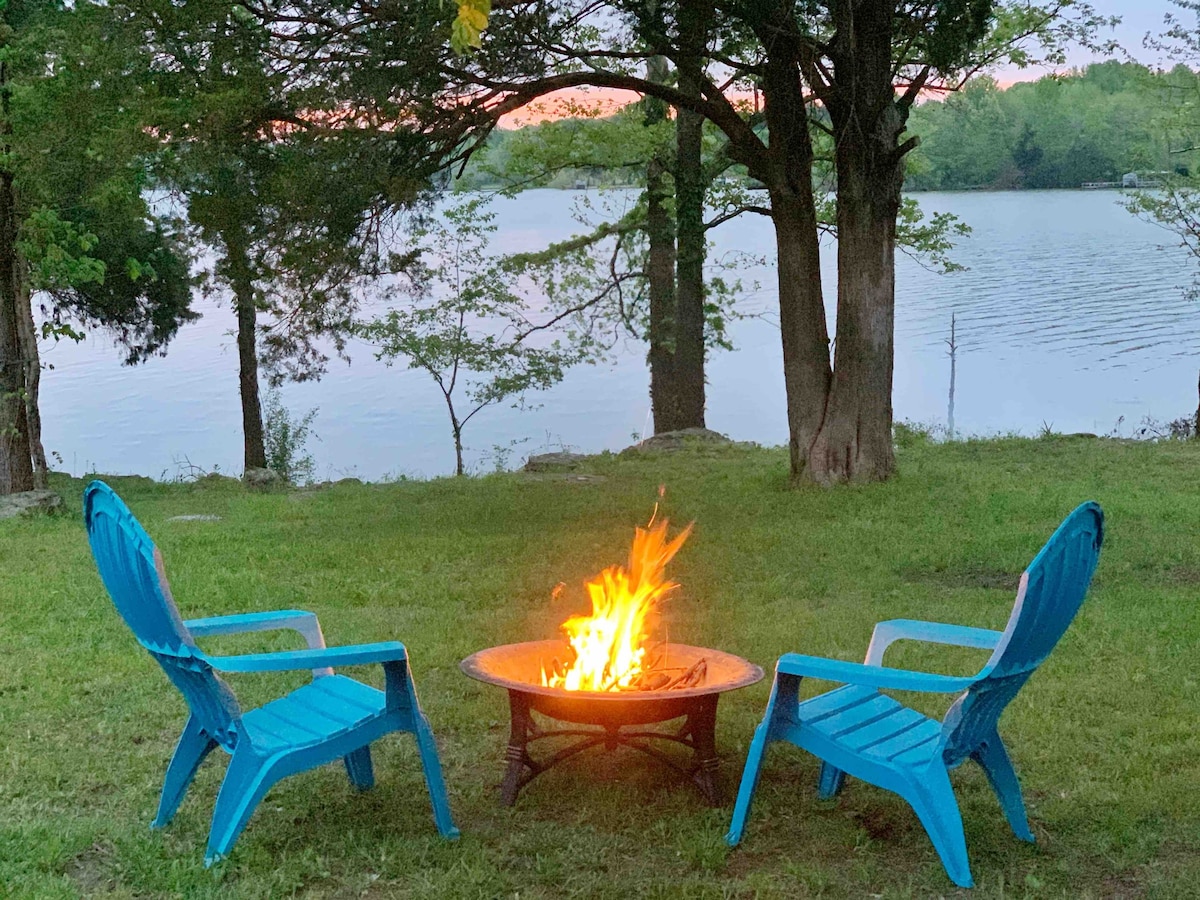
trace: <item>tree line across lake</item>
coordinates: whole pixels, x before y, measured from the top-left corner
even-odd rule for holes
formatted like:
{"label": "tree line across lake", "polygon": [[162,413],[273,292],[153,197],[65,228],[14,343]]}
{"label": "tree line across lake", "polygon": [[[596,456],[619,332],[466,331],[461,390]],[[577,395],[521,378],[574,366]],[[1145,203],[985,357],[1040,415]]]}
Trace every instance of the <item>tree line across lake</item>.
{"label": "tree line across lake", "polygon": [[1052,75],[1002,88],[992,78],[978,78],[940,102],[925,102],[915,109],[909,123],[923,142],[910,156],[906,184],[914,190],[1078,188],[1087,182],[1120,182],[1126,173],[1187,173],[1196,157],[1176,131],[1174,118],[1182,100],[1195,97],[1200,89],[1200,75],[1183,64],[1161,73],[1132,63],[1108,61],[1065,75]]}
{"label": "tree line across lake", "polygon": [[[987,75],[976,76],[957,91],[933,94],[912,108],[908,129],[921,137],[921,144],[908,155],[905,186],[910,191],[947,190],[1078,189],[1085,183],[1118,182],[1129,172],[1187,174],[1200,160],[1176,126],[1179,104],[1200,94],[1200,74],[1182,63],[1164,72],[1130,62],[1113,60],[1006,86]],[[452,185],[459,190],[498,189],[513,184],[559,188],[642,185],[644,174],[621,163],[617,147],[624,132],[624,117],[619,114],[605,118],[547,122],[538,126],[497,130]],[[544,132],[543,141],[566,141],[566,136],[549,137],[557,131],[589,147],[587,165],[536,172],[529,169],[527,148],[536,131]]]}

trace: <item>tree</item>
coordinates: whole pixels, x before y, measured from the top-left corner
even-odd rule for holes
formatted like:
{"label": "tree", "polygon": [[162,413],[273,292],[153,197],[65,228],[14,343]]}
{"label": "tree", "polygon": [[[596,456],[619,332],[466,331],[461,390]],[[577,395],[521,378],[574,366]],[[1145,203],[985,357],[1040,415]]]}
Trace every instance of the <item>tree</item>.
{"label": "tree", "polygon": [[110,332],[126,349],[126,362],[135,363],[163,350],[182,322],[191,319],[189,278],[183,249],[171,224],[146,202],[147,160],[156,149],[154,138],[140,127],[136,112],[147,85],[138,79],[140,47],[125,40],[104,6],[88,3],[13,2],[0,10],[0,230],[0,494],[43,486],[47,468],[40,436],[39,390],[41,369],[35,309],[41,309],[41,337],[74,336],[78,327],[99,327]]}
{"label": "tree", "polygon": [[[673,373],[675,388],[673,416],[665,430],[705,427],[705,282],[704,271],[707,241],[705,218],[705,200],[708,183],[704,170],[703,147],[704,117],[689,106],[676,106],[676,148],[674,172],[676,225],[676,287],[674,308]],[[680,4],[677,15],[679,53],[677,57],[678,89],[694,101],[702,99],[704,72],[704,52],[712,25],[713,9],[705,2]]]}
{"label": "tree", "polygon": [[[607,172],[624,171],[627,177],[608,180],[623,183],[632,177],[645,188],[638,204],[617,214],[618,222],[606,216],[587,239],[596,256],[564,258],[564,267],[584,265],[595,270],[592,275],[619,277],[638,259],[643,268],[645,297],[637,293],[603,295],[624,304],[624,314],[608,313],[629,325],[625,330],[648,343],[651,404],[655,433],[704,426],[705,367],[708,353],[714,346],[726,346],[724,320],[734,314],[732,288],[725,280],[731,268],[724,260],[706,268],[708,229],[730,218],[749,203],[748,192],[727,187],[710,197],[713,181],[731,165],[722,156],[702,118],[695,133],[686,135],[682,152],[678,132],[663,102],[650,98],[604,119],[565,119],[523,128],[505,141],[501,160],[484,163],[492,184],[504,185],[509,194],[564,169],[589,168]],[[582,296],[603,296],[592,287],[579,296],[562,299],[575,306]],[[662,60],[663,70],[653,76],[665,82],[669,76]],[[694,152],[698,158],[684,166],[679,161]],[[562,245],[579,248],[579,238]],[[677,255],[686,261],[676,271]]]}
{"label": "tree", "polygon": [[358,335],[379,345],[378,358],[391,362],[400,359],[430,375],[446,403],[455,453],[455,475],[465,475],[463,432],[468,423],[486,407],[510,400],[518,402],[530,391],[546,389],[560,381],[566,368],[586,357],[586,342],[562,344],[559,340],[545,340],[545,325],[531,321],[529,304],[510,284],[514,282],[502,259],[487,252],[487,245],[496,228],[482,198],[476,198],[447,209],[442,215],[416,219],[411,240],[420,256],[409,272],[409,303],[392,308],[386,315],[356,328]]}
{"label": "tree", "polygon": [[[1004,59],[1027,64],[1032,42],[1057,59],[1064,40],[1089,35],[1100,21],[1085,3],[964,0],[809,2],[793,0],[678,0],[663,3],[661,43],[647,43],[646,0],[508,5],[491,13],[488,39],[476,53],[456,58],[427,37],[438,16],[427,6],[386,6],[346,0],[333,4],[252,0],[250,8],[273,26],[283,57],[331,73],[347,92],[383,96],[379,68],[432,72],[419,93],[392,80],[386,94],[405,120],[422,122],[425,158],[463,159],[479,147],[498,118],[554,91],[586,85],[629,90],[703,116],[724,134],[726,154],[766,187],[776,236],[780,312],[793,475],[824,483],[885,478],[894,468],[890,431],[894,257],[904,157],[917,143],[905,131],[908,111],[922,90],[955,89],[977,70]],[[838,353],[832,355],[819,266],[822,223],[814,187],[814,131],[831,137],[836,183],[839,250]],[[668,57],[678,69],[687,60],[687,21],[692,14],[712,18],[698,73],[699,94],[638,74],[652,57]],[[761,113],[749,111],[738,97],[756,90],[764,100]]]}
{"label": "tree", "polygon": [[376,278],[404,261],[383,251],[383,206],[415,201],[421,181],[395,174],[385,153],[362,131],[340,126],[364,111],[332,99],[320,80],[297,75],[270,58],[269,33],[240,6],[214,0],[176,4],[163,0],[130,0],[120,8],[152,52],[160,101],[149,116],[150,125],[169,142],[159,175],[184,199],[190,223],[216,256],[207,275],[209,288],[229,293],[236,315],[245,468],[264,467],[267,463],[260,395],[260,360],[272,382],[320,377],[328,360],[321,340],[331,341],[336,352],[342,354],[355,309]]}

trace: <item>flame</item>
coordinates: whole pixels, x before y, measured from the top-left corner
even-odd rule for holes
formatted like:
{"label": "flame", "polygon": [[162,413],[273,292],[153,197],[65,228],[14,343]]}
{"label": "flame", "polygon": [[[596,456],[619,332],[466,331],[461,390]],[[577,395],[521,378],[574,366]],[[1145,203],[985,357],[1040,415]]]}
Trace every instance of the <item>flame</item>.
{"label": "flame", "polygon": [[672,540],[667,539],[668,520],[663,519],[656,523],[653,515],[647,527],[637,527],[627,567],[613,565],[585,584],[592,603],[592,615],[572,616],[561,625],[575,653],[575,661],[563,672],[542,673],[542,685],[584,691],[615,691],[631,687],[641,672],[647,638],[647,617],[657,604],[680,585],[665,579],[665,568],[691,533],[691,524]]}

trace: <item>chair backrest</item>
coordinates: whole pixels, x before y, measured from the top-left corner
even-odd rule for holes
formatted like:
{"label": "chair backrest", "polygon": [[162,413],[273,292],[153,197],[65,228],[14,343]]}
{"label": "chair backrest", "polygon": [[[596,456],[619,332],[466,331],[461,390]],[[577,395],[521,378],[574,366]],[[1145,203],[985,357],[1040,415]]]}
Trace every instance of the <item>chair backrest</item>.
{"label": "chair backrest", "polygon": [[100,576],[116,608],[143,647],[154,657],[186,699],[191,712],[205,732],[231,751],[240,732],[240,710],[232,693],[199,653],[175,606],[157,547],[121,499],[102,481],[93,481],[84,492],[84,516],[90,544]]}
{"label": "chair backrest", "polygon": [[971,754],[994,732],[999,715],[1041,663],[1047,658],[1075,617],[1084,600],[1099,558],[1104,532],[1103,512],[1095,502],[1081,504],[1066,518],[1023,573],[1013,611],[1001,639],[985,667],[983,677],[957,700],[943,721],[944,760],[953,766]]}

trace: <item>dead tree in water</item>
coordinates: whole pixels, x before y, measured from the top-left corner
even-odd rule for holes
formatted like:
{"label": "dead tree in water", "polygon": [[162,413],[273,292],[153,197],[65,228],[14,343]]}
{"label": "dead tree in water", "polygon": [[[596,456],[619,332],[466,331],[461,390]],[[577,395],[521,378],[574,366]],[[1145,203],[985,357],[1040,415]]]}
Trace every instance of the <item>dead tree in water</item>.
{"label": "dead tree in water", "polygon": [[957,344],[956,339],[956,315],[952,312],[952,318],[950,336],[945,342],[948,346],[948,353],[950,360],[950,373],[948,407],[948,423],[947,428],[948,440],[953,440],[955,435],[955,401]]}

